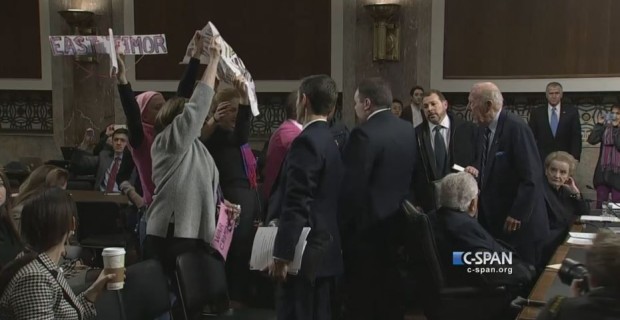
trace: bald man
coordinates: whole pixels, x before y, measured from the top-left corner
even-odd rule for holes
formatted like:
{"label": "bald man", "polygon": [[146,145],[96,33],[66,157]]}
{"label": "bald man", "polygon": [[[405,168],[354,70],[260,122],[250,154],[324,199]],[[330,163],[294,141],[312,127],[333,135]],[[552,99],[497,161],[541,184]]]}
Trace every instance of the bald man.
{"label": "bald man", "polygon": [[503,98],[499,89],[495,84],[489,82],[475,84],[470,92],[468,106],[475,121],[481,127],[476,168],[468,167],[467,171],[478,177],[480,187],[479,206],[479,221],[494,237],[504,240],[514,248],[524,261],[538,266],[543,241],[548,237],[549,231],[548,221],[543,194],[543,171],[533,134],[525,121],[518,116],[503,109]]}

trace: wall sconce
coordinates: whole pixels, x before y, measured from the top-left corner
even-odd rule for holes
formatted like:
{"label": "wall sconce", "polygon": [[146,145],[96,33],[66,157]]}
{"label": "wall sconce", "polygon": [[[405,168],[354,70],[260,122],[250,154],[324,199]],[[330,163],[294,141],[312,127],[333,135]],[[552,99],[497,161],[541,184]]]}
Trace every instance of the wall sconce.
{"label": "wall sconce", "polygon": [[400,28],[398,16],[400,5],[396,4],[369,4],[364,6],[367,9],[374,20],[373,43],[373,61],[398,61],[400,57]]}
{"label": "wall sconce", "polygon": [[[89,36],[98,34],[94,22],[94,12],[78,9],[69,9],[58,12],[72,29],[72,35]],[[91,55],[76,55],[75,60],[79,62],[96,62],[96,55],[95,54]]]}

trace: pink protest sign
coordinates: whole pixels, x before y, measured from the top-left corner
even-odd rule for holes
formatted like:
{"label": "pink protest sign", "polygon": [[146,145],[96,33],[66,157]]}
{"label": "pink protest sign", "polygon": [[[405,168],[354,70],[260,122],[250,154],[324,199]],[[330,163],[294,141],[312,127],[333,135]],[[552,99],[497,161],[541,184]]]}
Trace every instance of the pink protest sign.
{"label": "pink protest sign", "polygon": [[213,240],[210,245],[219,252],[225,260],[226,260],[232,239],[235,226],[235,221],[230,219],[229,218],[226,212],[226,206],[222,204],[219,207],[219,215]]}

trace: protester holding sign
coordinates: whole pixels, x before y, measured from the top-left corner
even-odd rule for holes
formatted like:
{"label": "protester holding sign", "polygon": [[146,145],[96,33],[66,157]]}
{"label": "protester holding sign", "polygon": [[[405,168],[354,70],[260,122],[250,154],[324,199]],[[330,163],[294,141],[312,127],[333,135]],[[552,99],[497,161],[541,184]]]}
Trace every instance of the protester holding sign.
{"label": "protester holding sign", "polygon": [[254,221],[257,217],[260,206],[258,202],[256,164],[256,160],[248,143],[251,124],[251,112],[249,104],[248,93],[243,79],[239,77],[233,81],[234,88],[225,88],[217,92],[212,103],[212,114],[203,126],[201,139],[212,155],[220,173],[220,181],[224,197],[230,201],[241,205],[241,213],[239,226],[235,230],[226,265],[228,287],[231,300],[246,303],[253,300],[249,296],[250,282],[250,271],[248,267],[253,239],[253,229]]}
{"label": "protester holding sign", "polygon": [[[154,128],[156,133],[151,152],[153,168],[152,177],[156,187],[152,202],[147,212],[147,244],[154,248],[166,272],[172,279],[177,256],[190,251],[201,250],[213,240],[215,232],[217,196],[219,185],[219,172],[209,151],[199,140],[200,131],[208,114],[213,96],[217,64],[219,60],[221,47],[216,38],[209,46],[210,62],[189,101],[182,97],[169,98],[155,117]],[[228,212],[232,218],[238,215],[237,207],[230,204]]]}

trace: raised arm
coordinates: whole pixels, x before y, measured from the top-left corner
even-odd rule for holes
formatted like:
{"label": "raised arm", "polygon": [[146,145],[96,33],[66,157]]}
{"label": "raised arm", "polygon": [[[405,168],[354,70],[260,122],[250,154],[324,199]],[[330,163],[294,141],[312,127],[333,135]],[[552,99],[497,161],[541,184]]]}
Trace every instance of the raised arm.
{"label": "raised arm", "polygon": [[234,134],[234,141],[237,145],[241,146],[247,143],[249,139],[250,131],[251,127],[251,110],[247,90],[244,79],[241,77],[236,78],[233,84],[240,94],[241,96],[238,113],[236,118],[236,122]]}
{"label": "raised arm", "polygon": [[117,74],[118,86],[118,90],[124,113],[126,117],[129,134],[129,144],[134,148],[138,148],[142,143],[144,136],[140,110],[133,91],[132,90],[131,86],[126,77],[126,68],[123,56],[119,55],[117,60],[118,60],[119,69]]}
{"label": "raised arm", "polygon": [[185,104],[184,111],[172,121],[169,136],[169,143],[172,144],[171,149],[179,148],[184,149],[193,143],[193,139],[199,137],[201,129],[208,114],[214,92],[213,90],[218,64],[220,59],[221,49],[218,38],[214,38],[213,42],[209,47],[209,52],[210,60],[201,80],[193,94],[189,102]]}
{"label": "raised arm", "polygon": [[186,98],[190,98],[192,94],[196,80],[200,63],[200,58],[205,48],[204,37],[200,36],[199,31],[195,31],[194,40],[195,46],[193,54],[187,67],[179,83],[177,91],[177,96]]}

